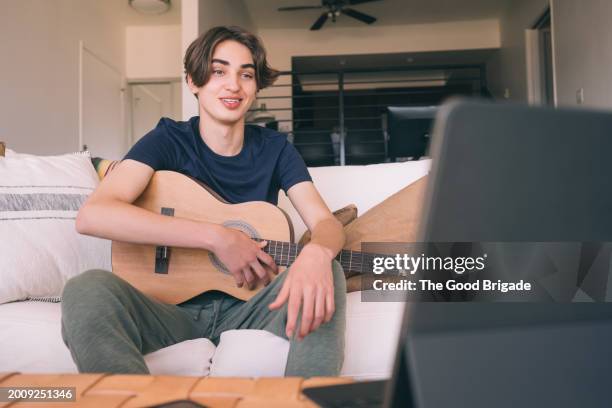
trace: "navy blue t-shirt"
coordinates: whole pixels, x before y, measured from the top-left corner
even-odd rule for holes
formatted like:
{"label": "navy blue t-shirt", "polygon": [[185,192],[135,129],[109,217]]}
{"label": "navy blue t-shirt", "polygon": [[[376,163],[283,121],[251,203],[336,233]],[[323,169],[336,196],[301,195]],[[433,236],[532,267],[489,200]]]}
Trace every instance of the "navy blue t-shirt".
{"label": "navy blue t-shirt", "polygon": [[287,139],[286,135],[267,128],[249,125],[245,126],[243,147],[239,154],[232,156],[224,156],[216,154],[202,140],[199,130],[199,117],[195,116],[186,122],[177,122],[168,118],[162,118],[155,128],[138,141],[123,158],[135,160],[148,165],[155,170],[171,170],[193,177],[208,185],[229,203],[238,203],[250,201],[266,201],[276,205],[280,188],[286,191],[299,182],[312,180],[303,160],[295,148]]}

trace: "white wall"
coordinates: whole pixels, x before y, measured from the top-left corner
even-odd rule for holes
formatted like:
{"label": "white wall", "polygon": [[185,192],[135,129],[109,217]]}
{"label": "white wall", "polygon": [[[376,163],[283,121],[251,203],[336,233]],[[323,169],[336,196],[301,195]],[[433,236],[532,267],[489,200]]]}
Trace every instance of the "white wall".
{"label": "white wall", "polygon": [[[181,21],[181,43],[182,55],[184,55],[191,42],[197,38],[199,34],[199,0],[182,0]],[[186,120],[193,116],[199,115],[197,101],[187,86],[185,81],[182,82],[182,98],[181,102],[182,108],[182,119]]]}
{"label": "white wall", "polygon": [[200,34],[215,26],[234,25],[240,26],[250,31],[254,32],[255,28],[247,11],[247,9],[242,0],[226,0],[222,1],[214,0],[199,0],[199,32]]}
{"label": "white wall", "polygon": [[116,0],[108,1],[90,0],[21,0],[2,2],[2,10],[0,14],[0,83],[0,139],[7,141],[9,147],[18,151],[41,154],[52,154],[78,150],[78,42],[82,39],[86,47],[123,72],[125,65],[125,32],[121,21],[123,2]]}
{"label": "white wall", "polygon": [[579,88],[584,88],[584,106],[608,109],[612,109],[612,26],[609,21],[612,16],[612,2],[608,0],[553,0],[552,6],[554,46],[557,100],[558,106],[577,106],[576,93]]}
{"label": "white wall", "polygon": [[612,109],[612,27],[609,23],[609,18],[612,14],[612,2],[605,0],[513,0],[500,21],[501,37],[501,48],[499,57],[492,60],[488,66],[489,86],[495,97],[503,98],[506,88],[510,94],[508,99],[519,102],[527,102],[527,88],[525,38],[525,30],[531,27],[549,4],[551,9],[556,106],[578,106],[576,94],[579,89],[584,89],[584,107]]}
{"label": "white wall", "polygon": [[181,31],[181,25],[161,25],[157,26],[148,25],[144,26],[126,26],[126,75],[128,80],[149,80],[172,79],[182,77],[183,68],[182,64]]}
{"label": "white wall", "polygon": [[257,34],[262,38],[268,53],[270,63],[277,69],[291,70],[291,56],[316,56],[323,55],[354,54],[397,53],[405,52],[492,48],[500,47],[498,20],[479,20],[473,21],[393,26],[336,27],[332,30],[310,31],[303,28],[295,29],[261,29]]}
{"label": "white wall", "polygon": [[530,29],[537,20],[544,12],[550,0],[512,0],[500,20],[500,27],[501,47],[499,55],[490,61],[487,68],[489,87],[492,94],[498,98],[504,98],[506,91],[509,100],[527,102],[527,76],[525,42],[525,30]]}

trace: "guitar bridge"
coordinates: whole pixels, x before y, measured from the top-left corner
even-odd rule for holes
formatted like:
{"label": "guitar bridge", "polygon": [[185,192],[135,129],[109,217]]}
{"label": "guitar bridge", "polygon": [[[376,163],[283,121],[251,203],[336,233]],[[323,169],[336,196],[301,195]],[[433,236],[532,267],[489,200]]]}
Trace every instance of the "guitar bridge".
{"label": "guitar bridge", "polygon": [[[168,272],[169,261],[170,261],[171,248],[167,246],[156,246],[155,269],[155,273],[162,274],[167,274]],[[161,212],[162,215],[170,216],[174,216],[174,209],[170,208],[162,207]]]}

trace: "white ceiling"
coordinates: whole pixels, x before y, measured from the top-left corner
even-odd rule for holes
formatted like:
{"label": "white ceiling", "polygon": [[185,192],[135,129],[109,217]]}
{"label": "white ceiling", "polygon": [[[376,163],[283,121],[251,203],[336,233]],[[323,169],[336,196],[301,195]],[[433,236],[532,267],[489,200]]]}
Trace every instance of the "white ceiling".
{"label": "white ceiling", "polygon": [[[500,17],[511,0],[383,0],[375,2],[352,6],[356,10],[373,16],[379,19],[372,25],[397,25],[487,19]],[[321,4],[321,0],[243,0],[254,24],[258,29],[281,28],[301,28],[308,29],[320,15],[323,10],[311,10],[278,12],[276,8],[290,6],[317,6]],[[342,14],[335,23],[335,27],[353,27],[366,25]],[[334,25],[329,19],[322,29],[333,29]]]}

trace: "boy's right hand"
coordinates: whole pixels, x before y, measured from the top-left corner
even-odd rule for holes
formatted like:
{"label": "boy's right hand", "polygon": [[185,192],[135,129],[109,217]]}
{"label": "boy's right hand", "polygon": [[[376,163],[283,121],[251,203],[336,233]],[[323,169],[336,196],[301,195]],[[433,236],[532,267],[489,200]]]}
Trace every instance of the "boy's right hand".
{"label": "boy's right hand", "polygon": [[253,289],[259,280],[265,285],[270,284],[270,273],[278,274],[278,267],[275,263],[273,258],[262,249],[267,245],[267,241],[263,241],[257,242],[253,240],[244,233],[235,229],[219,226],[220,228],[212,250],[234,277],[238,287],[242,287],[245,283],[249,289]]}

